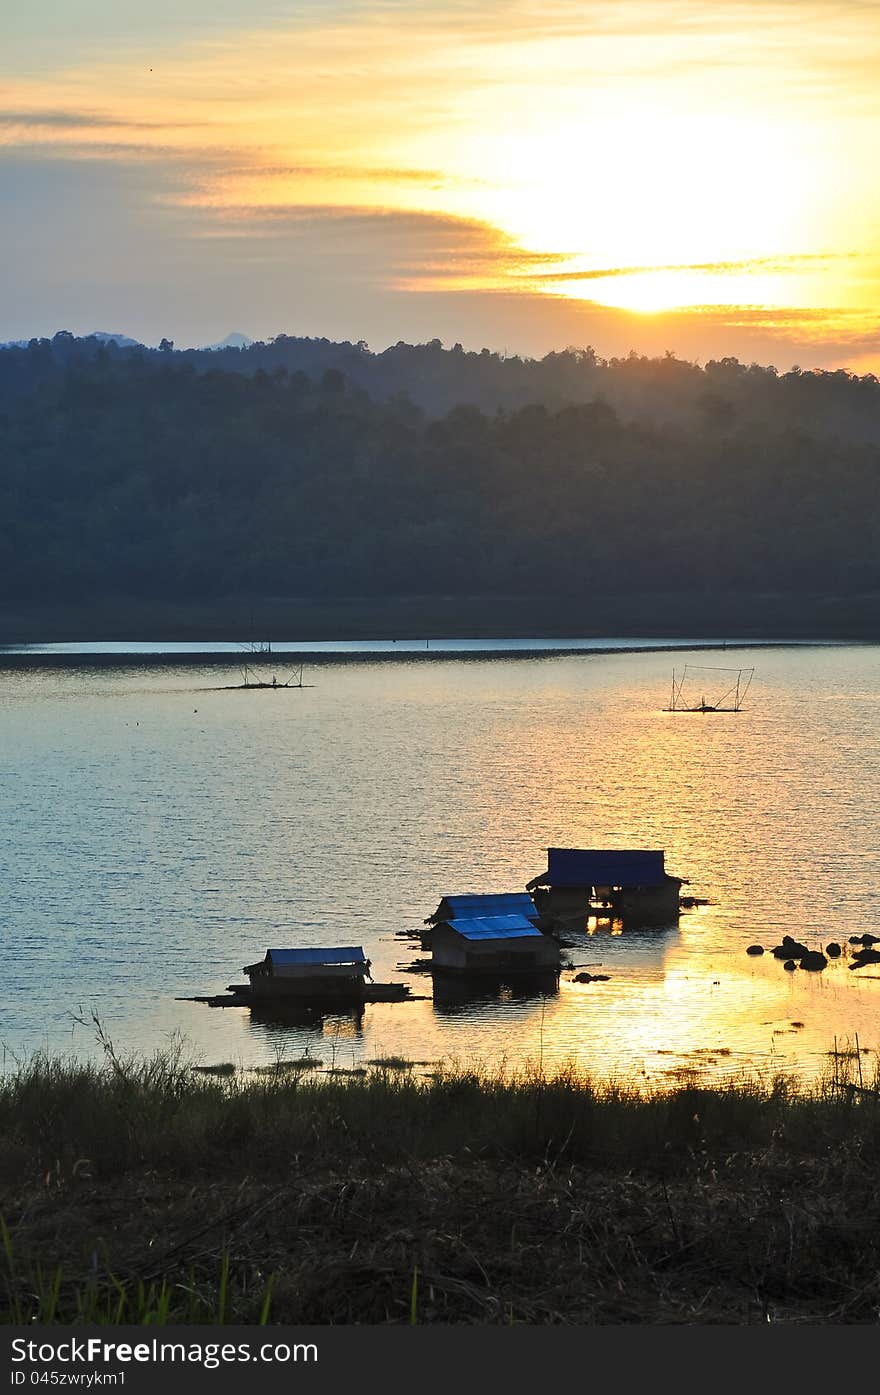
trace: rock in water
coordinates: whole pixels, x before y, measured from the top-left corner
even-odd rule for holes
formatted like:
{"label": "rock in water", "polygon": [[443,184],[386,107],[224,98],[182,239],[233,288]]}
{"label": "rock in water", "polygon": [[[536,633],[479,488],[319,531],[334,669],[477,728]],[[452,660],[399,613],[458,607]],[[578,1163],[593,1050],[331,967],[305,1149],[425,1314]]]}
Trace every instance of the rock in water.
{"label": "rock in water", "polygon": [[880,952],[870,948],[865,948],[853,955],[853,961],[849,966],[850,970],[857,969],[872,964],[880,963]]}
{"label": "rock in water", "polygon": [[825,948],[826,955],[830,958],[835,958],[840,956],[842,951],[839,943],[835,942],[830,942]]}
{"label": "rock in water", "polygon": [[801,958],[800,967],[805,970],[812,971],[820,971],[827,967],[828,961],[824,954],[819,951],[808,951]]}
{"label": "rock in water", "polygon": [[763,946],[757,944],[748,945],[746,952],[748,955],[757,956],[762,955],[765,953]]}
{"label": "rock in water", "polygon": [[789,958],[799,959],[809,952],[808,947],[788,936],[784,936],[781,944],[772,951],[775,957],[784,959]]}

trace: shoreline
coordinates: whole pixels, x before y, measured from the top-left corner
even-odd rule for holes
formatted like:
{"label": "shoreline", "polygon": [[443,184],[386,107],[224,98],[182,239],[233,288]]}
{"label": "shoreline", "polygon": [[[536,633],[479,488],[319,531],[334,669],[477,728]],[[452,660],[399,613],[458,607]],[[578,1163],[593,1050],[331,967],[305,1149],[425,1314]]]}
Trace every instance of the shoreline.
{"label": "shoreline", "polygon": [[[860,645],[869,646],[876,641],[836,639],[785,639],[773,638],[734,641],[683,641],[678,644],[624,643],[617,645],[561,645],[557,647],[397,650],[342,650],[276,649],[264,654],[190,650],[150,652],[133,650],[98,653],[87,651],[49,652],[39,649],[27,652],[0,649],[0,670],[43,668],[151,668],[186,667],[265,669],[291,663],[318,666],[356,663],[360,664],[469,662],[604,657],[644,654],[734,653],[743,649],[798,649]],[[247,690],[257,687],[255,683],[224,685],[217,691]],[[278,681],[277,688],[299,689],[300,684]]]}
{"label": "shoreline", "polygon": [[468,640],[569,640],[576,637],[598,641],[631,637],[658,641],[711,639],[740,644],[750,641],[805,641],[880,642],[880,594],[847,595],[716,592],[657,593],[562,596],[549,594],[341,597],[223,597],[191,602],[151,601],[117,598],[67,604],[54,602],[0,606],[0,646],[59,643],[250,643],[274,635],[295,635],[300,646],[325,642]]}

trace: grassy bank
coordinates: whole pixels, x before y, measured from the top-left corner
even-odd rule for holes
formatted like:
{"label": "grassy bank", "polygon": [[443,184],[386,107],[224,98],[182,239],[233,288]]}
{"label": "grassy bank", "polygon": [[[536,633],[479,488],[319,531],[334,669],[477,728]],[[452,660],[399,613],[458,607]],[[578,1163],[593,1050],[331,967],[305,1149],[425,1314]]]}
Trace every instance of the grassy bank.
{"label": "grassy bank", "polygon": [[198,1073],[167,1054],[139,1064],[110,1058],[104,1067],[38,1058],[0,1082],[0,1209],[4,1220],[1,1288],[8,1318],[20,1321],[219,1321],[315,1323],[620,1323],[875,1322],[880,1302],[880,1207],[875,1186],[880,1136],[880,1105],[872,1088],[849,1088],[832,1080],[806,1093],[780,1079],[771,1087],[682,1088],[654,1097],[575,1076],[439,1074],[427,1080],[383,1067],[347,1081],[316,1082],[310,1072],[284,1071],[250,1080]]}

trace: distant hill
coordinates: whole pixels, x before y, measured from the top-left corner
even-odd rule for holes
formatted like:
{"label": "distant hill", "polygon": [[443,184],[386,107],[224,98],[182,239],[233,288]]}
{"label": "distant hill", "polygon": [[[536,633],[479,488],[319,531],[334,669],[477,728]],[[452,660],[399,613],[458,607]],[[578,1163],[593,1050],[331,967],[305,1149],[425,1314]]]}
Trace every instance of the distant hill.
{"label": "distant hill", "polygon": [[217,351],[227,349],[246,349],[251,347],[255,341],[242,333],[237,331],[229,334],[223,340],[213,344],[202,346],[209,351]]}
{"label": "distant hill", "polygon": [[712,592],[737,594],[743,607],[761,614],[768,593],[796,598],[818,588],[832,596],[880,594],[880,382],[842,372],[778,372],[728,358],[698,366],[672,357],[600,359],[590,350],[569,349],[537,361],[445,348],[437,341],[371,353],[365,345],[281,337],[243,349],[197,350],[133,347],[65,333],[0,351],[0,591],[4,605],[46,606],[130,597],[143,604],[213,602],[220,597],[544,596],[550,616],[582,597],[668,593],[701,598],[707,626],[717,612]]}
{"label": "distant hill", "polygon": [[[103,331],[93,331],[82,337],[67,336],[67,332],[61,331],[61,337],[71,337],[75,343],[87,344],[94,340],[104,344],[114,343],[121,348],[142,348],[146,347],[142,342],[120,333],[114,333]],[[32,341],[28,339],[17,339],[19,340],[0,341],[0,349],[27,348]],[[38,340],[34,342],[49,342]]]}
{"label": "distant hill", "polygon": [[103,331],[92,331],[87,338],[96,339],[103,343],[115,342],[120,348],[137,348],[144,347],[141,342],[125,335],[117,333],[111,333]]}

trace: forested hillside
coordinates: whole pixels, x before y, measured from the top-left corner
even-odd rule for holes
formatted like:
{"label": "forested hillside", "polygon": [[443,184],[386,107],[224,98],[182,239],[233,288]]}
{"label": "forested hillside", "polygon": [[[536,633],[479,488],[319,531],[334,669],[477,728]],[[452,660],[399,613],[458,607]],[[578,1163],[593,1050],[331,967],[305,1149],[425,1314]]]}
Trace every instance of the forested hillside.
{"label": "forested hillside", "polygon": [[600,362],[591,351],[567,351],[535,363],[427,346],[403,346],[375,356],[363,347],[287,339],[241,351],[122,350],[64,336],[0,351],[0,581],[6,601],[33,605],[120,595],[150,600],[255,595],[559,594],[705,590],[866,592],[880,589],[880,385],[873,377],[776,371],[726,360],[700,368],[671,357]]}

